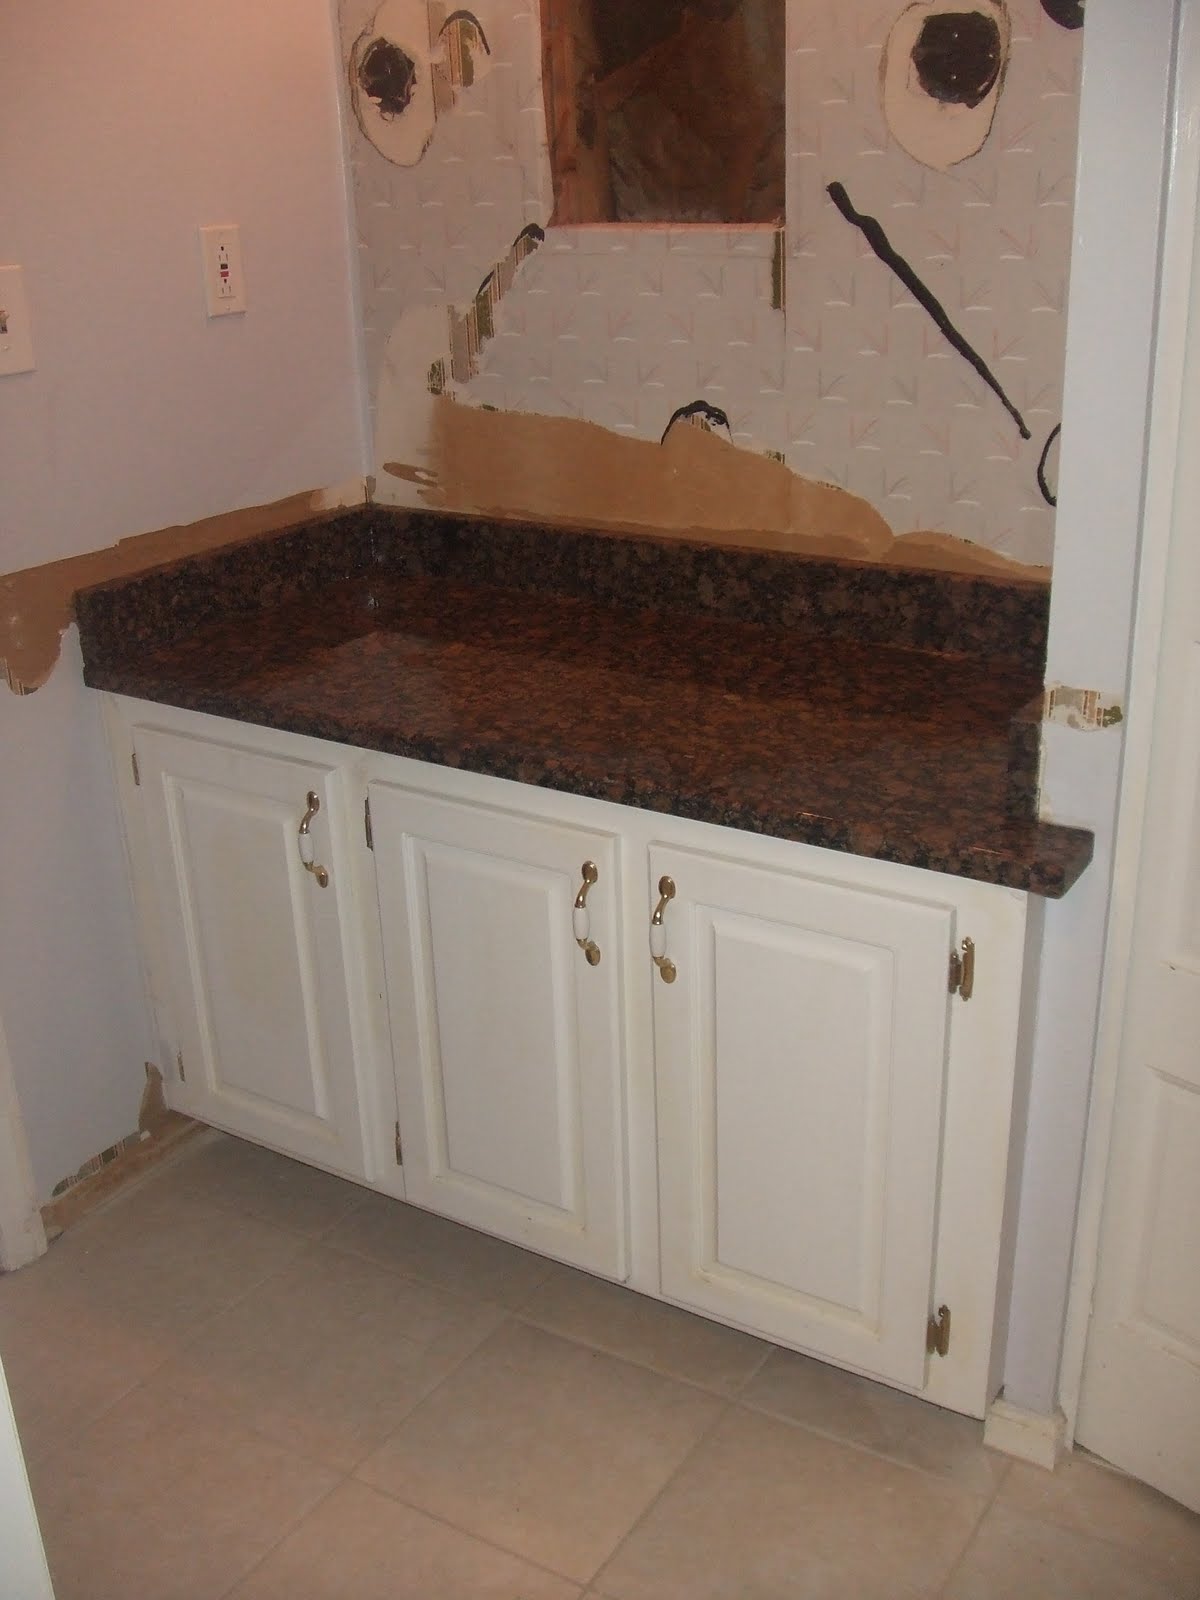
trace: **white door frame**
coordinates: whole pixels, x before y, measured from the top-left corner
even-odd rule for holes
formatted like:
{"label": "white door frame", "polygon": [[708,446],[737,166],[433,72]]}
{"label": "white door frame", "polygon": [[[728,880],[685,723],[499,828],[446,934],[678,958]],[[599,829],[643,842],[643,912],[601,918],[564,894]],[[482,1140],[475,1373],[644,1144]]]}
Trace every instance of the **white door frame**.
{"label": "white door frame", "polygon": [[39,1210],[26,1137],[17,1096],[15,1078],[1,1015],[0,1018],[0,1270],[14,1270],[29,1263],[45,1252],[46,1238]]}
{"label": "white door frame", "polygon": [[1178,515],[1200,513],[1200,507],[1177,505],[1176,482],[1180,445],[1179,419],[1185,384],[1200,385],[1200,360],[1189,360],[1189,325],[1200,324],[1200,258],[1194,246],[1200,215],[1200,19],[1194,6],[1181,7],[1174,86],[1173,125],[1161,256],[1162,262],[1135,615],[1117,829],[1093,1079],[1059,1385],[1059,1403],[1066,1417],[1068,1442],[1074,1437],[1099,1258],[1100,1229],[1113,1127],[1113,1115],[1132,950],[1134,915],[1147,799],[1172,527]]}
{"label": "white door frame", "polygon": [[0,1592],[27,1600],[55,1600],[36,1511],[31,1493],[4,1372],[0,1365]]}

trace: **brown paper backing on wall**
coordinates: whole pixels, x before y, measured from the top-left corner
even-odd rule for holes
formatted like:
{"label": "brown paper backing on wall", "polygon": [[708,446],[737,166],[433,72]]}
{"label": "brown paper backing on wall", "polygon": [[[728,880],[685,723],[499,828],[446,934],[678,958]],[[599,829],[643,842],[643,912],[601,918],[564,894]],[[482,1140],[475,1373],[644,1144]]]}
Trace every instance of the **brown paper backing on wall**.
{"label": "brown paper backing on wall", "polygon": [[59,658],[61,637],[73,620],[73,597],[77,590],[194,554],[269,534],[295,523],[338,510],[328,490],[310,490],[264,506],[244,509],[123,539],[113,546],[0,576],[0,660],[10,689],[19,694],[31,693],[46,681]]}
{"label": "brown paper backing on wall", "polygon": [[782,462],[735,446],[720,434],[687,424],[674,427],[663,444],[624,437],[590,421],[470,408],[445,395],[435,399],[429,460],[423,464],[385,462],[385,473],[422,486],[422,498],[434,508],[501,518],[513,518],[809,555],[1049,581],[1049,568],[1023,565],[968,541],[939,532],[918,532],[897,536],[870,503],[844,490],[798,475]]}

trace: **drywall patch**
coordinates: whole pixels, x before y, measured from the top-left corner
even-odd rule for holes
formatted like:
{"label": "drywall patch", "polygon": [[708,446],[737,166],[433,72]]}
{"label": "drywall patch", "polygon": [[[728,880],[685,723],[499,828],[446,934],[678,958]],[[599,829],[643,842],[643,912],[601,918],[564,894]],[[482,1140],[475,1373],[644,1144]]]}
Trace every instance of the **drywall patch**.
{"label": "drywall patch", "polygon": [[1003,0],[917,0],[900,13],[885,43],[880,70],[881,97],[888,126],[899,144],[912,157],[932,169],[944,171],[979,152],[989,136],[1002,89],[1011,46],[1011,20]]}
{"label": "drywall patch", "polygon": [[33,692],[47,680],[59,657],[61,637],[73,620],[73,599],[77,590],[183,557],[275,532],[292,524],[366,501],[362,480],[332,489],[313,490],[265,505],[127,538],[113,546],[0,576],[0,664],[10,689],[19,695]]}
{"label": "drywall patch", "polygon": [[367,43],[357,70],[360,87],[367,98],[377,103],[381,118],[392,119],[401,116],[411,104],[417,85],[417,63],[401,46],[388,39],[377,37]]}
{"label": "drywall patch", "polygon": [[1106,695],[1098,691],[1081,689],[1060,684],[1048,685],[1044,693],[1043,712],[1044,720],[1082,731],[1101,731],[1119,725],[1125,719],[1121,697],[1117,695]]}
{"label": "drywall patch", "polygon": [[416,166],[432,142],[436,121],[455,107],[458,91],[476,83],[492,55],[485,31],[472,11],[460,9],[447,14],[443,0],[385,0],[351,48],[348,65],[351,105],[360,129],[380,154],[397,166]]}
{"label": "drywall patch", "polygon": [[870,503],[839,488],[798,475],[780,460],[734,446],[719,429],[675,425],[661,443],[624,436],[585,420],[480,409],[444,396],[430,400],[431,430],[419,463],[388,461],[382,470],[394,480],[420,485],[420,502],[443,510],[669,538],[687,538],[721,545],[1048,581],[1048,569],[1023,566],[964,540],[925,532],[898,537]]}
{"label": "drywall patch", "polygon": [[911,56],[919,83],[926,94],[944,104],[976,108],[986,99],[997,82],[1003,63],[1001,31],[996,19],[975,10],[933,13],[924,20]]}
{"label": "drywall patch", "polygon": [[420,161],[432,138],[437,115],[429,40],[429,19],[425,0],[385,0],[351,48],[348,71],[352,110],[363,133],[383,157],[397,165],[410,166]]}

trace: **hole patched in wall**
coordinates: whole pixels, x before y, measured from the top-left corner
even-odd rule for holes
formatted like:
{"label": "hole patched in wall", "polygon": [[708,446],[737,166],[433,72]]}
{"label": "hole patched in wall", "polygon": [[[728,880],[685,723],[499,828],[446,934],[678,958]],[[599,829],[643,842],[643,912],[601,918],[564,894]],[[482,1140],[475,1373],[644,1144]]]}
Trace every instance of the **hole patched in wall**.
{"label": "hole patched in wall", "polygon": [[882,103],[890,132],[904,151],[925,165],[941,172],[979,152],[988,138],[1003,88],[1011,45],[1012,25],[1005,0],[911,0],[894,21],[882,54],[880,71]]}
{"label": "hole patched in wall", "polygon": [[366,49],[357,67],[358,81],[365,95],[376,104],[383,117],[397,117],[411,104],[417,80],[417,64],[402,47],[389,40],[376,37]]}
{"label": "hole patched in wall", "polygon": [[771,223],[783,216],[785,160],[784,95],[784,0],[543,0],[543,76],[555,197],[554,222]]}
{"label": "hole patched in wall", "polygon": [[1000,30],[995,20],[976,11],[938,13],[926,18],[912,53],[912,60],[922,87],[928,95],[943,103],[976,107],[986,98],[996,83],[1002,66],[1003,54]]}

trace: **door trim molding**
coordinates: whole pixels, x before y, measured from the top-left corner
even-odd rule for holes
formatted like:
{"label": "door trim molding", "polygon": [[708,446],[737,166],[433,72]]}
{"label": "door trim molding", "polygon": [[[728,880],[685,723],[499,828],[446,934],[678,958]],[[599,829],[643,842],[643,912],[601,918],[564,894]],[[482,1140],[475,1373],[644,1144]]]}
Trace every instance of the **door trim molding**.
{"label": "door trim molding", "polygon": [[1050,1471],[1055,1470],[1064,1455],[1066,1446],[1066,1418],[1060,1409],[1048,1415],[1009,1403],[1001,1396],[992,1402],[986,1413],[984,1427],[984,1443],[992,1449]]}
{"label": "door trim molding", "polygon": [[46,1237],[38,1205],[24,1125],[17,1095],[15,1077],[3,1024],[0,1016],[0,1270],[11,1271],[32,1262],[46,1251]]}
{"label": "door trim molding", "polygon": [[1091,1096],[1059,1381],[1059,1404],[1065,1416],[1067,1445],[1074,1441],[1099,1257],[1100,1235],[1123,1033],[1135,908],[1147,802],[1161,638],[1173,528],[1183,512],[1177,496],[1182,400],[1188,383],[1200,389],[1200,255],[1195,246],[1200,215],[1200,18],[1185,5],[1180,19],[1174,77],[1172,129],[1161,258],[1163,264],[1158,307],[1137,586],[1118,815]]}

